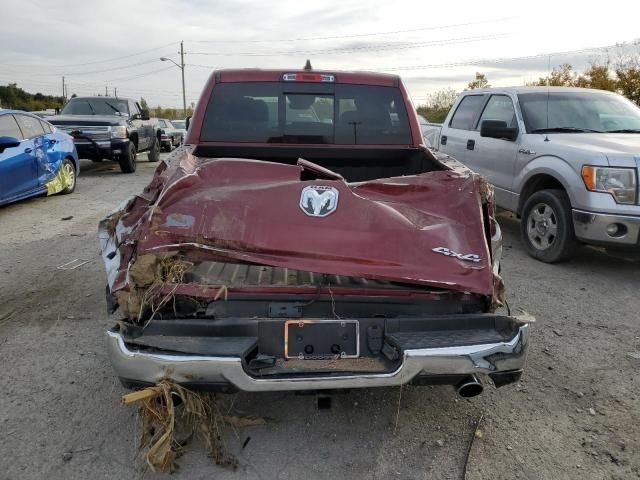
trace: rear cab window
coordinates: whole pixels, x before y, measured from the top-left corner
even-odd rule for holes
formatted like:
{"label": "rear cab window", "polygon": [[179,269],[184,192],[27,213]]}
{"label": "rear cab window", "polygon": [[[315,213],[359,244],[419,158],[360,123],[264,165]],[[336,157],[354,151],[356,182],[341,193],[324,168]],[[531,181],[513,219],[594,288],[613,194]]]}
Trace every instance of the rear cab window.
{"label": "rear cab window", "polygon": [[486,96],[479,94],[481,95],[468,95],[462,98],[449,124],[449,128],[464,130],[473,130],[475,125],[475,121]]}
{"label": "rear cab window", "polygon": [[235,83],[219,83],[214,88],[205,115],[200,139],[204,141],[225,142],[315,144],[360,145],[410,145],[412,140],[408,117],[400,90],[394,87],[342,84],[336,83],[239,82]]}

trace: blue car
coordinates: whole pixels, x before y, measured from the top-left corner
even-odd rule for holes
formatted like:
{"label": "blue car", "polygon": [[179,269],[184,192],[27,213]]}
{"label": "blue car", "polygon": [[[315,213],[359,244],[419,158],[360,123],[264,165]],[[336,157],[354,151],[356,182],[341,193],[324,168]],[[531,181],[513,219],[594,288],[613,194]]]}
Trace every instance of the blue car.
{"label": "blue car", "polygon": [[78,155],[71,136],[58,130],[48,122],[36,116],[22,111],[8,110],[0,110],[0,205],[40,195],[68,194],[74,191],[79,170],[79,162]]}

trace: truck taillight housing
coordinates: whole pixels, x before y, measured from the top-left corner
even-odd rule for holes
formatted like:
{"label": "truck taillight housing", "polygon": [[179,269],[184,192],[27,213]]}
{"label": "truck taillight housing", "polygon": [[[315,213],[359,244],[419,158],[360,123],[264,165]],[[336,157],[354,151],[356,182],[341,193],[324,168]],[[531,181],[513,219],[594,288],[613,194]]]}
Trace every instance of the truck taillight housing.
{"label": "truck taillight housing", "polygon": [[282,77],[283,81],[290,81],[313,82],[335,82],[335,78],[334,75],[327,74],[305,73],[285,73]]}

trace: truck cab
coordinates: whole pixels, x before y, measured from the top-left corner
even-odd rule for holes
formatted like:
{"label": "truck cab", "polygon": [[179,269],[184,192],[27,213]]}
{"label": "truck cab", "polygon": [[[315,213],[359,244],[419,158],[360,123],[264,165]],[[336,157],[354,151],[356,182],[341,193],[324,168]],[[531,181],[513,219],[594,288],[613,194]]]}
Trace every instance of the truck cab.
{"label": "truck cab", "polygon": [[542,261],[553,262],[569,259],[580,243],[597,245],[636,252],[640,251],[640,200],[638,192],[638,173],[640,169],[640,108],[615,93],[586,89],[558,87],[516,87],[464,91],[459,97],[442,126],[438,147],[439,151],[450,155],[488,179],[494,187],[497,206],[515,213],[522,218],[521,231],[523,242],[529,254]]}

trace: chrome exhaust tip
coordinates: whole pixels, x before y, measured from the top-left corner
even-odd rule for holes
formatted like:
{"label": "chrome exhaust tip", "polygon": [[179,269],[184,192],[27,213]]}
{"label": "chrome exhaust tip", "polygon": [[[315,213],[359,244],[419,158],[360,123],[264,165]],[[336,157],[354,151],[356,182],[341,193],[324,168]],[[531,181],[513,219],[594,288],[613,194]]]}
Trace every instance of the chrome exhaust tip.
{"label": "chrome exhaust tip", "polygon": [[475,375],[471,375],[460,383],[458,385],[456,388],[457,394],[464,398],[470,398],[479,395],[483,392],[484,388],[482,384],[479,380]]}

